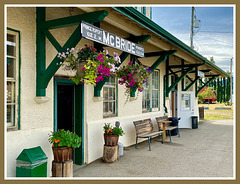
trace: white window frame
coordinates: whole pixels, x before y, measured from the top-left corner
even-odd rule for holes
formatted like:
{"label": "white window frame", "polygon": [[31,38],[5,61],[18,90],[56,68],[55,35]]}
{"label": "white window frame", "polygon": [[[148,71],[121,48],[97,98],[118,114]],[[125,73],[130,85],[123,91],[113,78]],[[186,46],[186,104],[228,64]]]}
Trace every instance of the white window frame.
{"label": "white window frame", "polygon": [[[6,107],[6,126],[8,131],[17,130],[18,128],[18,110],[19,106],[18,102],[19,96],[18,92],[19,86],[19,77],[18,79],[19,73],[19,53],[20,49],[19,40],[19,36],[20,36],[18,32],[10,30],[7,30],[7,35],[12,35],[15,37],[15,56],[7,55],[7,44],[9,43],[7,40],[7,36],[6,37],[5,48],[6,54],[4,60],[5,58],[5,62],[6,66],[5,65],[6,70],[5,74],[6,78],[6,82],[5,87],[6,87],[5,91]],[[14,77],[7,77],[7,58],[10,58],[15,59]],[[15,85],[14,94],[15,92],[14,102],[8,102],[7,97],[9,95],[7,89],[7,83],[9,82],[15,82],[14,87]],[[7,106],[10,105],[15,105],[14,120],[14,122],[10,123],[7,122]]]}
{"label": "white window frame", "polygon": [[[147,88],[143,90],[148,90],[149,92],[150,105],[149,109],[143,108],[143,104],[142,107],[142,111],[143,113],[148,112],[153,112],[160,111],[160,70],[156,70],[152,72],[148,79],[148,88]],[[152,83],[153,79],[152,77],[154,72],[158,72],[158,88],[154,88],[153,90],[152,86],[153,87]],[[158,106],[157,108],[153,108],[153,91],[158,91],[158,102],[157,106]],[[142,103],[144,103],[143,100],[142,98]],[[142,97],[143,99],[143,95],[142,93]]]}
{"label": "white window frame", "polygon": [[[104,118],[116,117],[117,115],[117,87],[118,85],[117,80],[118,82],[117,78],[114,77],[115,81],[115,85],[110,85],[106,82],[104,85],[102,89],[102,93],[104,93],[104,88],[108,88],[109,91],[110,88],[114,88],[115,92],[115,100],[111,100],[107,99],[109,100],[104,99],[104,94],[103,97],[103,118]],[[104,112],[104,103],[105,103],[108,102],[108,106],[110,102],[115,102],[115,108],[114,106],[115,110],[115,113],[108,113]]]}

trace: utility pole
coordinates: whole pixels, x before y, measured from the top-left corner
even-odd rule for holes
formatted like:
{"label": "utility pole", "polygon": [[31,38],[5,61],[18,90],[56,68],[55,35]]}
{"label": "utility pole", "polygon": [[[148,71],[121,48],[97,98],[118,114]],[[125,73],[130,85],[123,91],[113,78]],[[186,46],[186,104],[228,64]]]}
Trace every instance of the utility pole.
{"label": "utility pole", "polygon": [[195,9],[196,8],[192,7],[191,20],[191,25],[190,40],[190,46],[193,50],[194,48],[193,43],[194,29],[195,28],[199,28],[200,20],[196,19],[196,15],[194,15],[194,11]]}
{"label": "utility pole", "polygon": [[191,20],[191,26],[190,39],[190,46],[193,50],[193,30],[194,16],[194,7],[192,7]]}
{"label": "utility pole", "polygon": [[230,103],[232,103],[232,59],[234,58],[231,58],[230,63]]}

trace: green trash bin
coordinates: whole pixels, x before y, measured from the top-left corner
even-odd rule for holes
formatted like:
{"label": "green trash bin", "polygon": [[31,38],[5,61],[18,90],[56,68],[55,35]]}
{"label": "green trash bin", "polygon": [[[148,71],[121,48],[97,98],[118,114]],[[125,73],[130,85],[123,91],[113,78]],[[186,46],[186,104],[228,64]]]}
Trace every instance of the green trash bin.
{"label": "green trash bin", "polygon": [[197,129],[198,127],[198,116],[194,116],[190,117],[192,118],[192,129]]}
{"label": "green trash bin", "polygon": [[16,177],[47,177],[47,157],[40,146],[32,148],[28,149],[24,149],[18,157],[17,156],[16,163]]}

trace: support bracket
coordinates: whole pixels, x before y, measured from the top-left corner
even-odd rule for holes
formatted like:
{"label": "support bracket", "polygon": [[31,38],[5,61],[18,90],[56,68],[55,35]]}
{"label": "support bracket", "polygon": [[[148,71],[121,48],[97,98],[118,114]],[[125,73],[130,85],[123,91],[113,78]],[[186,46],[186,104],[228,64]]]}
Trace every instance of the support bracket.
{"label": "support bracket", "polygon": [[215,76],[211,77],[205,84],[204,82],[204,86],[203,84],[197,91],[197,94],[205,87],[212,81],[217,77]]}
{"label": "support bracket", "polygon": [[[36,7],[36,23],[37,27],[36,44],[36,51],[37,49],[36,58],[36,72],[37,76],[36,83],[36,96],[42,97],[46,95],[46,89],[50,80],[58,70],[60,66],[56,64],[61,60],[56,56],[52,61],[46,69],[46,43],[45,39],[47,38],[57,51],[58,52],[65,52],[67,48],[71,48],[76,46],[82,38],[80,32],[80,26],[79,24],[81,20],[83,20],[91,24],[97,22],[102,21],[108,14],[106,10],[92,12],[74,16],[67,17],[51,20],[46,21],[46,7]],[[65,27],[74,25],[78,25],[74,32],[72,34],[63,47],[62,47],[49,31],[49,29],[53,29]]]}

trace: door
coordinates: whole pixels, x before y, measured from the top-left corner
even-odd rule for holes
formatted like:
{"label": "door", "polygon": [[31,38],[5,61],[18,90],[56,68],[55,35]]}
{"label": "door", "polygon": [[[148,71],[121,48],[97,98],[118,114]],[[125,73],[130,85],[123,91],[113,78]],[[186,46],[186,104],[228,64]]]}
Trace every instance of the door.
{"label": "door", "polygon": [[74,85],[66,84],[58,84],[57,87],[57,130],[61,129],[68,130],[71,132],[72,132],[76,131],[74,129]]}
{"label": "door", "polygon": [[177,112],[178,116],[176,117],[182,118],[179,121],[179,128],[192,128],[192,123],[191,116],[195,115],[194,114],[194,92],[192,91],[180,91],[178,92],[177,93]]}
{"label": "door", "polygon": [[73,160],[75,164],[83,165],[83,150],[84,146],[83,145],[84,141],[83,132],[84,128],[83,127],[84,123],[83,122],[83,113],[84,109],[83,104],[83,85],[76,85],[72,81],[64,79],[55,79],[54,82],[54,131],[56,131],[60,129],[68,130],[77,134],[82,138],[82,142],[80,148],[77,148],[73,150]]}
{"label": "door", "polygon": [[171,116],[172,117],[177,117],[177,91],[171,91],[170,102]]}

